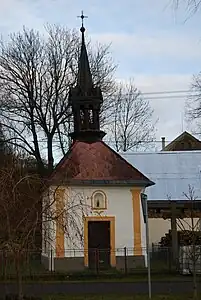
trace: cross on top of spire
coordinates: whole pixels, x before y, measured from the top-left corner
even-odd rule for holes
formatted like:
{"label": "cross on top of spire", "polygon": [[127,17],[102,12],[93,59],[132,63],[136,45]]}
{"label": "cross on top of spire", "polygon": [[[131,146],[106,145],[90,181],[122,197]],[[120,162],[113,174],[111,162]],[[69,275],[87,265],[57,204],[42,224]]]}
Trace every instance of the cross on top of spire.
{"label": "cross on top of spire", "polygon": [[83,22],[84,24],[84,19],[89,17],[87,15],[86,17],[83,13],[83,9],[81,12],[81,15],[77,17],[80,18],[81,18],[82,21],[81,25],[82,25],[80,29],[81,32],[83,33],[85,30],[84,26]]}

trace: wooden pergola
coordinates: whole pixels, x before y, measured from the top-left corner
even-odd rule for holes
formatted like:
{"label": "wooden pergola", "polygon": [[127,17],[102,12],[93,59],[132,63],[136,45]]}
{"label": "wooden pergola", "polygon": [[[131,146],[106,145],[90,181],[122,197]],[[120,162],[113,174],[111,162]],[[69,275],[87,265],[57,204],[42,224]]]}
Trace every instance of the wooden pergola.
{"label": "wooden pergola", "polygon": [[148,214],[149,218],[156,218],[171,219],[173,212],[177,219],[178,218],[188,218],[192,216],[192,213],[194,218],[201,218],[201,200],[169,200],[171,201],[165,200],[148,200]]}
{"label": "wooden pergola", "polygon": [[163,200],[148,200],[148,217],[151,218],[158,218],[169,219],[171,220],[172,242],[172,252],[174,261],[176,262],[178,257],[178,248],[177,229],[177,225],[176,220],[178,219],[189,218],[201,218],[201,200],[169,200],[171,201]]}

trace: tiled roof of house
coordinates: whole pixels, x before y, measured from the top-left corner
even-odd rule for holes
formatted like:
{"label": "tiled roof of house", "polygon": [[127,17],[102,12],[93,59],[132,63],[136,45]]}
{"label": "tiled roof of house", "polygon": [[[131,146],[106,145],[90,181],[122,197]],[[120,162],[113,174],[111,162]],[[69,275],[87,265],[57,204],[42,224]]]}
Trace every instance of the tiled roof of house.
{"label": "tiled roof of house", "polygon": [[155,182],[155,185],[146,190],[147,195],[149,200],[187,200],[184,193],[188,193],[189,189],[189,185],[194,188],[195,196],[197,200],[201,200],[201,151],[163,151],[161,152],[154,152],[132,153],[122,154],[125,159],[151,180]]}
{"label": "tiled roof of house", "polygon": [[59,184],[63,183],[84,184],[113,184],[139,186],[149,186],[155,184],[145,177],[141,172],[131,165],[123,158],[117,153],[108,146],[102,141],[99,141],[91,143],[76,141],[72,146],[68,153],[64,157],[57,166],[51,176],[50,181]]}
{"label": "tiled roof of house", "polygon": [[201,150],[201,141],[196,138],[191,134],[188,132],[184,131],[182,134],[175,138],[172,142],[165,146],[166,147],[162,150],[164,151],[168,151],[183,150],[182,147],[183,142],[187,141],[190,142],[191,146],[191,148],[189,148],[189,144],[187,149],[190,150]]}

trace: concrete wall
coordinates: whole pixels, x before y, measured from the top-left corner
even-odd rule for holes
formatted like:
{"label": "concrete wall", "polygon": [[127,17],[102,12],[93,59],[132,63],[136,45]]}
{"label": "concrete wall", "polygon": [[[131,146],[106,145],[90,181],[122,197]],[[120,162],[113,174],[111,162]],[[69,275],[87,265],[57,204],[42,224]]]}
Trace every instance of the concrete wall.
{"label": "concrete wall", "polygon": [[[54,258],[54,271],[59,272],[70,272],[81,272],[86,270],[86,268],[84,265],[84,258],[82,257],[65,257],[63,258]],[[126,267],[128,271],[137,268],[141,268],[145,267],[145,260],[144,256],[127,256],[125,265],[125,258],[122,256],[116,256],[116,269],[122,271],[124,271]],[[45,266],[47,269],[47,262],[46,260],[42,260],[42,262]]]}
{"label": "concrete wall", "polygon": [[84,261],[83,257],[66,257],[64,258],[54,258],[54,270],[58,272],[70,272],[83,271],[85,270]]}
{"label": "concrete wall", "polygon": [[44,266],[46,270],[49,270],[50,268],[49,264],[49,260],[48,256],[42,254],[41,257],[41,262],[43,266]]}
{"label": "concrete wall", "polygon": [[[131,270],[137,268],[141,268],[145,267],[145,257],[143,256],[127,256],[126,261],[127,270]],[[125,270],[125,258],[121,256],[117,256],[116,259],[116,269],[121,271],[124,270]]]}

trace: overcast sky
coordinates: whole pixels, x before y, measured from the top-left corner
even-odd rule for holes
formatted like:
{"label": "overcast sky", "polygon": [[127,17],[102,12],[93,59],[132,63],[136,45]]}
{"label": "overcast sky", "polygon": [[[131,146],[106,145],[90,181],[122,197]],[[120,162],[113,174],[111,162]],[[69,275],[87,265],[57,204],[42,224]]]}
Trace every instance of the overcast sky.
{"label": "overcast sky", "polygon": [[[55,23],[64,25],[70,28],[80,28],[80,21],[77,17],[82,9],[88,16],[86,23],[87,33],[92,40],[107,43],[111,43],[111,50],[115,61],[118,65],[118,69],[116,75],[118,79],[126,80],[130,77],[134,77],[136,85],[143,93],[150,92],[184,90],[188,90],[190,86],[192,75],[198,73],[201,69],[201,33],[200,29],[201,23],[200,12],[186,20],[188,15],[182,7],[175,13],[169,3],[172,0],[123,0],[125,1],[107,0],[87,0],[83,1],[79,0],[1,0],[0,15],[0,32],[5,36],[14,31],[21,30],[23,25],[27,27],[42,30],[44,24],[49,23]],[[167,140],[171,140],[184,130],[188,129],[184,121],[182,127],[182,116],[184,113],[184,99],[159,99],[155,100],[150,100],[155,112],[155,117],[159,117],[159,122],[157,128],[157,140],[162,136],[165,136]]]}

